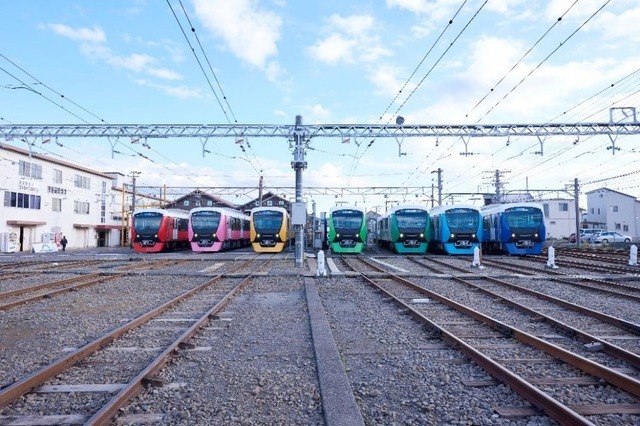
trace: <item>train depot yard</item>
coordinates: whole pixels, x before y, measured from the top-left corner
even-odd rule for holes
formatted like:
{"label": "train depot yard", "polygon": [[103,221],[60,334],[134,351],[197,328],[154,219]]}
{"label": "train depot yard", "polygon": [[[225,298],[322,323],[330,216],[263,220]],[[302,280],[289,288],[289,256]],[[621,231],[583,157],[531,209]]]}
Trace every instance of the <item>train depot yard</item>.
{"label": "train depot yard", "polygon": [[597,251],[558,246],[551,263],[547,248],[538,256],[483,255],[480,262],[472,256],[423,253],[396,254],[384,248],[366,249],[360,254],[306,252],[303,268],[296,267],[293,250],[256,253],[249,247],[219,252],[172,251],[149,254],[126,248],[0,255],[0,425],[87,424],[137,425],[142,424],[339,425],[635,425],[640,424],[640,268],[629,259],[629,249]]}

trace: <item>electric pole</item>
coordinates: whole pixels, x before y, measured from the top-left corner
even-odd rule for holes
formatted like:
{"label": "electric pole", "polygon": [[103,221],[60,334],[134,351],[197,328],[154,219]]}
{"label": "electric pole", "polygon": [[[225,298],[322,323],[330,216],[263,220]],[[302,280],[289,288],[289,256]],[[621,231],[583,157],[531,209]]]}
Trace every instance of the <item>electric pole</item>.
{"label": "electric pole", "polygon": [[131,238],[132,233],[131,231],[133,227],[133,213],[135,212],[136,196],[136,178],[142,173],[137,171],[131,171],[129,175],[132,179],[132,200],[130,212],[130,217],[129,240],[129,244],[130,248],[133,248],[133,238]]}

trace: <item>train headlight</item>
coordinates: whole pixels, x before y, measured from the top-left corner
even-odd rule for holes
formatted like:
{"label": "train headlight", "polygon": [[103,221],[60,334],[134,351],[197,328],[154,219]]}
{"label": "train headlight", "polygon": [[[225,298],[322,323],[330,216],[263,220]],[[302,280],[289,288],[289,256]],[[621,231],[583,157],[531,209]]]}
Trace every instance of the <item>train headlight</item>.
{"label": "train headlight", "polygon": [[420,236],[422,238],[424,238],[424,233],[421,233]]}
{"label": "train headlight", "polygon": [[514,233],[512,233],[511,237],[514,238],[516,237],[516,234]]}
{"label": "train headlight", "polygon": [[154,234],[154,238],[158,238],[158,235],[156,234]]}
{"label": "train headlight", "polygon": [[538,237],[538,233],[536,233],[533,235],[537,238]]}
{"label": "train headlight", "polygon": [[355,237],[358,238],[359,238],[359,233],[356,233]]}
{"label": "train headlight", "polygon": [[336,233],[336,237],[340,237],[340,234],[338,233]]}
{"label": "train headlight", "polygon": [[278,240],[280,237],[278,232],[275,236]]}
{"label": "train headlight", "polygon": [[194,237],[198,237],[198,234],[196,233],[195,232]]}
{"label": "train headlight", "polygon": [[217,235],[215,232],[212,236],[214,238],[216,238],[216,234]]}
{"label": "train headlight", "polygon": [[400,233],[399,236],[401,238],[405,237],[404,236],[403,233]]}
{"label": "train headlight", "polygon": [[455,234],[452,233],[450,237],[451,238],[455,238]]}
{"label": "train headlight", "polygon": [[475,238],[476,236],[475,232],[473,235],[472,233],[472,238]]}
{"label": "train headlight", "polygon": [[256,235],[257,238],[260,238],[260,234],[258,232]]}

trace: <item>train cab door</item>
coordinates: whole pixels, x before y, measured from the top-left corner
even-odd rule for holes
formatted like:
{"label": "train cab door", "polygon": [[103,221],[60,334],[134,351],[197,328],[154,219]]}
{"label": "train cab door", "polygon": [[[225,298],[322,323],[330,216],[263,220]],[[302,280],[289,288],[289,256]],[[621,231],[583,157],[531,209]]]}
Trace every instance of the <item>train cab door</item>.
{"label": "train cab door", "polygon": [[170,229],[171,235],[171,240],[176,241],[178,240],[179,222],[179,218],[173,218],[172,227],[171,231]]}

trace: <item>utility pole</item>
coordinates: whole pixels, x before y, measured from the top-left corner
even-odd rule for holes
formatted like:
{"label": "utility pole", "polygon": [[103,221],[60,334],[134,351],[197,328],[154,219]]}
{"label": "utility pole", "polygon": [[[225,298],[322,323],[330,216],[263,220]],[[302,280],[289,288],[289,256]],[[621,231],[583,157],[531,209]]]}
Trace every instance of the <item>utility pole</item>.
{"label": "utility pole", "polygon": [[[291,165],[295,172],[295,203],[292,210],[292,222],[296,238],[295,245],[295,263],[296,267],[303,267],[304,255],[304,229],[306,222],[306,206],[303,201],[303,171],[307,166],[305,159],[305,143],[308,135],[302,125],[302,116],[297,114],[295,125],[293,132],[293,137],[295,144],[293,153],[294,157]],[[304,208],[304,214],[301,213]]]}
{"label": "utility pole", "polygon": [[[437,179],[438,199],[438,206],[442,205],[442,173],[443,169],[439,168],[435,171],[430,172],[433,173],[437,173]],[[433,201],[432,202],[432,208],[433,206]],[[432,199],[433,200],[433,196]]]}
{"label": "utility pole", "polygon": [[130,218],[131,219],[129,231],[129,244],[130,248],[133,248],[133,240],[131,231],[133,226],[132,218],[135,211],[136,197],[136,178],[142,173],[137,171],[131,171],[129,175],[132,179],[132,198]]}
{"label": "utility pole", "polygon": [[261,175],[259,179],[258,196],[258,207],[261,206],[262,206],[263,188],[263,176]]}
{"label": "utility pole", "polygon": [[578,180],[576,177],[574,180],[574,194],[575,210],[575,214],[576,218],[575,219],[576,231],[575,236],[576,234],[576,244],[579,249],[581,244],[580,227],[580,221],[579,196],[579,185]]}

